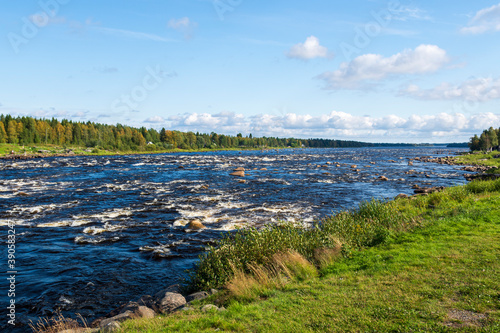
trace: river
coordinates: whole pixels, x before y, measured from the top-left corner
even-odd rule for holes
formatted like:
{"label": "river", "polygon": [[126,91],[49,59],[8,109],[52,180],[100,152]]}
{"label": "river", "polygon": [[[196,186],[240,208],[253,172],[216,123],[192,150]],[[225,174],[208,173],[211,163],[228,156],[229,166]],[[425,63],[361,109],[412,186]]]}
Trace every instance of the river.
{"label": "river", "polygon": [[[306,224],[329,214],[354,207],[361,201],[373,198],[391,199],[400,193],[413,194],[412,186],[451,186],[466,183],[459,167],[414,161],[413,167],[408,164],[409,159],[422,156],[446,156],[464,150],[428,148],[357,148],[353,149],[296,149],[253,151],[242,151],[94,157],[60,157],[26,160],[0,160],[0,232],[3,238],[2,264],[7,272],[7,242],[8,224],[13,225],[16,233],[16,322],[25,323],[40,316],[49,316],[58,310],[70,316],[77,312],[90,319],[101,316],[123,303],[157,291],[182,279],[204,249],[222,234],[240,227],[260,226],[281,221],[295,221]],[[192,233],[184,226],[193,219],[198,219],[208,228]],[[7,297],[8,283],[4,277],[0,301],[4,312],[11,299]],[[237,167],[245,168],[245,183],[238,182],[241,178],[228,175]],[[4,319],[0,326],[3,331],[14,331]],[[377,180],[380,175],[387,177],[388,181]],[[16,331],[28,331],[24,325]]]}

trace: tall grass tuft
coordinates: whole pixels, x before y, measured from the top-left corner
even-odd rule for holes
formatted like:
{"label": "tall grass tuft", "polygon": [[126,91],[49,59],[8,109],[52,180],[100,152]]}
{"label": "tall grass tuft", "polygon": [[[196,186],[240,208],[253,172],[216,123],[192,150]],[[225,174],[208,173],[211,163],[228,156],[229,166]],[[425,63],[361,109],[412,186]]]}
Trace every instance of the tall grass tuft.
{"label": "tall grass tuft", "polygon": [[318,272],[315,266],[296,251],[292,250],[287,251],[274,254],[269,263],[265,265],[249,264],[249,272],[244,272],[231,265],[233,271],[233,275],[226,284],[226,288],[232,296],[239,300],[248,301],[256,299],[262,295],[267,291],[273,289],[278,289],[284,287],[287,281],[291,280],[302,281],[313,278],[318,276]]}
{"label": "tall grass tuft", "polygon": [[302,281],[313,278],[318,276],[318,272],[315,266],[301,255],[297,252],[293,250],[288,250],[284,252],[277,253],[272,256],[272,265],[277,268],[274,270],[280,274],[284,274],[287,278]]}

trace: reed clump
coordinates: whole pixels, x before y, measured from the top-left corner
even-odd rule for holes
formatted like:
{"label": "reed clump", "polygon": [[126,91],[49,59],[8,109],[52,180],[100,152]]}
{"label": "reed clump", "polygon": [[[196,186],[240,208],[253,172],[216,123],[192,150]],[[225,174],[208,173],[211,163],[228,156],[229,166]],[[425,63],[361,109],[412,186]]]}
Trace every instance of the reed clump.
{"label": "reed clump", "polygon": [[[368,202],[364,202],[356,209],[340,213],[316,222],[312,226],[289,222],[285,223],[270,225],[258,230],[253,228],[239,230],[232,234],[224,236],[201,257],[198,264],[189,281],[189,285],[192,289],[203,290],[225,286],[236,274],[251,274],[255,267],[270,265],[275,257],[293,251],[316,267],[321,268],[341,256],[348,256],[351,251],[380,244],[397,232],[404,231],[417,225],[419,220],[414,211],[421,212],[424,208],[415,206],[410,215],[407,209],[400,209],[401,203],[393,201],[389,202],[378,200],[373,200]],[[284,267],[280,269],[285,272]]]}

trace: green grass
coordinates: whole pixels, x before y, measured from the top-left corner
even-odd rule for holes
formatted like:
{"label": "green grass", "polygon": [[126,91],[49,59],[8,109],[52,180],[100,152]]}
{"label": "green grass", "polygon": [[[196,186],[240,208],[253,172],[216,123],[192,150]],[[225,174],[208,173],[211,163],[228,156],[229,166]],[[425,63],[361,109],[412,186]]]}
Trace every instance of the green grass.
{"label": "green grass", "polygon": [[457,164],[470,165],[477,165],[492,166],[499,167],[500,159],[495,159],[494,156],[500,155],[500,151],[495,151],[487,153],[481,152],[477,152],[470,154],[464,155],[460,155],[454,158],[454,159]]}
{"label": "green grass", "polygon": [[[122,332],[202,332],[225,331],[248,332],[500,332],[500,181],[472,183],[415,199],[402,199],[385,204],[378,202],[367,203],[359,209],[346,214],[359,221],[379,220],[378,226],[385,224],[392,230],[378,244],[366,244],[365,238],[353,238],[352,243],[360,243],[331,264],[318,268],[319,277],[302,280],[293,279],[279,287],[261,289],[256,300],[242,300],[222,292],[197,304],[194,310],[181,312],[148,320],[135,320],[124,322]],[[227,311],[204,313],[197,309],[202,304],[215,303],[226,306]],[[460,319],[455,313],[467,314],[476,320]],[[351,222],[345,222],[345,228],[354,228]],[[335,239],[339,236],[339,230],[333,229]],[[401,225],[402,220],[407,221],[407,225]]]}

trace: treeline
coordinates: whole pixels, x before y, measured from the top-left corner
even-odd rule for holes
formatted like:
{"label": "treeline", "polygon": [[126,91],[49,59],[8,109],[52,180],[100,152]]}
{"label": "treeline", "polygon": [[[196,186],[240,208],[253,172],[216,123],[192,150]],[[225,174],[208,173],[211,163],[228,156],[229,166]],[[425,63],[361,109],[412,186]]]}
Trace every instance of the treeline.
{"label": "treeline", "polygon": [[162,129],[158,131],[154,129],[136,128],[120,124],[114,125],[109,125],[90,122],[75,122],[70,120],[46,119],[38,119],[31,117],[13,117],[9,115],[0,115],[0,143],[8,143],[24,145],[39,144],[75,145],[90,147],[97,147],[108,150],[131,151],[151,151],[178,148],[183,149],[197,149],[240,148],[293,147],[332,148],[364,147],[385,146],[415,146],[410,144],[379,144],[351,141],[324,139],[303,139],[268,137],[254,137],[250,133],[247,137],[240,134],[234,136],[219,134],[213,132],[209,134]]}
{"label": "treeline", "polygon": [[484,130],[481,136],[475,135],[471,138],[469,143],[469,147],[471,151],[485,151],[498,150],[500,149],[499,144],[500,128],[495,130],[492,126],[488,130]]}
{"label": "treeline", "polygon": [[75,122],[70,120],[46,119],[38,119],[31,117],[13,117],[9,115],[0,115],[0,143],[8,143],[24,145],[40,144],[75,145],[90,147],[98,147],[103,149],[127,151],[146,150],[158,150],[178,148],[183,149],[199,149],[206,148],[210,149],[225,148],[296,147],[309,146],[309,142],[314,147],[325,147],[329,146],[348,147],[356,146],[361,143],[354,142],[331,140],[324,141],[306,140],[301,140],[290,138],[282,138],[266,137],[254,138],[251,134],[244,137],[240,134],[234,136],[219,134],[213,132],[209,134],[203,133],[183,132],[172,130],[162,129],[158,131],[154,129],[136,128],[120,124],[114,125],[109,125],[90,122]]}

